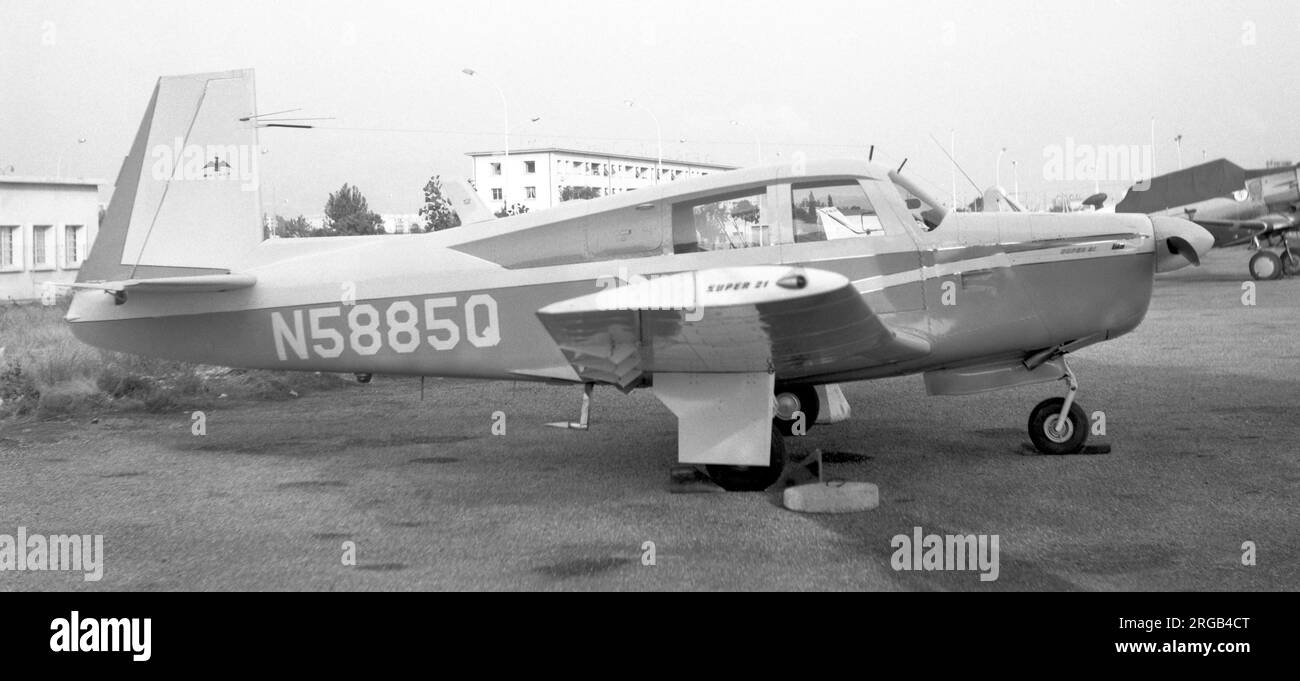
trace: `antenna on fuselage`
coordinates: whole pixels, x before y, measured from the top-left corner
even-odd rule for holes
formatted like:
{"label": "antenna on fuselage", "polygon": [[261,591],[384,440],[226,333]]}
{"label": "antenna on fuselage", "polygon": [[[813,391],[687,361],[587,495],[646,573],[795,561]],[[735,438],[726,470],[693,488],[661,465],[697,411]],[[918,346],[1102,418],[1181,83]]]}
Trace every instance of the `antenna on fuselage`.
{"label": "antenna on fuselage", "polygon": [[874,155],[874,144],[870,146],[869,153],[869,159],[868,157],[869,162],[873,161]]}
{"label": "antenna on fuselage", "polygon": [[904,158],[902,162],[898,168],[896,172],[900,174],[901,174],[902,171],[908,160],[908,158]]}
{"label": "antenna on fuselage", "polygon": [[982,195],[982,191],[969,175],[965,172],[952,156],[935,137],[931,134],[931,138],[953,165],[970,183],[978,194]]}

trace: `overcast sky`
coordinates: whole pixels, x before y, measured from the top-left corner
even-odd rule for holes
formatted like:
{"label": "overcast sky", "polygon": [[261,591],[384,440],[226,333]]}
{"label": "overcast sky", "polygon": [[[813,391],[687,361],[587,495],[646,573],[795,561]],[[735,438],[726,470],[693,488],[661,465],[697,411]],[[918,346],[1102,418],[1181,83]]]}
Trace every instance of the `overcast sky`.
{"label": "overcast sky", "polygon": [[[257,70],[258,105],[264,112],[302,107],[304,116],[333,116],[326,130],[262,132],[263,204],[282,214],[320,214],[326,195],[345,182],[357,184],[379,212],[414,213],[428,175],[469,176],[468,151],[501,148],[503,120],[499,95],[487,80],[461,74],[470,66],[502,87],[510,106],[511,146],[571,146],[654,156],[655,128],[649,113],[623,105],[630,98],[656,113],[662,124],[665,155],[747,165],[795,158],[862,157],[877,144],[876,160],[894,165],[908,157],[906,170],[946,199],[951,190],[951,167],[930,136],[948,144],[955,130],[957,159],[982,187],[993,183],[1002,147],[1001,182],[1010,189],[1015,159],[1022,193],[1090,192],[1093,183],[1045,178],[1045,153],[1067,145],[1147,145],[1156,119],[1156,170],[1176,167],[1174,137],[1181,133],[1184,164],[1222,156],[1251,168],[1274,158],[1300,160],[1300,2],[1148,2],[1116,0],[885,3],[790,0],[346,2],[121,2],[0,0],[0,168],[24,175],[53,175],[62,156],[64,173],[114,180],[159,75],[253,67]],[[1110,180],[1101,187],[1115,196],[1130,183]],[[963,201],[975,195],[968,182],[960,180]]]}

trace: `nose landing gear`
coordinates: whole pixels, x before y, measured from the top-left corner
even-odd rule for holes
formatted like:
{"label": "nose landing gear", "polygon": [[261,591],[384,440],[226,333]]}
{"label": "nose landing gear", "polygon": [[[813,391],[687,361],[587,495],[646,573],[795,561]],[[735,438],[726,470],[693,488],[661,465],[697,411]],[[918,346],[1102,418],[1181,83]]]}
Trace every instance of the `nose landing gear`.
{"label": "nose landing gear", "polygon": [[1073,372],[1062,358],[1068,390],[1066,397],[1047,399],[1037,405],[1030,414],[1028,425],[1029,436],[1035,447],[1044,454],[1053,455],[1075,454],[1082,450],[1089,434],[1089,423],[1085,410],[1074,401],[1078,388],[1078,382]]}

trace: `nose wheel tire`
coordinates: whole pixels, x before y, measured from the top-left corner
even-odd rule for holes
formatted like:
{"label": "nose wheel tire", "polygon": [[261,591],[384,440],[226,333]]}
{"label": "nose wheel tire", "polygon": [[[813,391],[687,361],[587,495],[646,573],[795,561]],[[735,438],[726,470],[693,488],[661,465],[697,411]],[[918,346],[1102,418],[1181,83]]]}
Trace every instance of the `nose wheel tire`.
{"label": "nose wheel tire", "polygon": [[771,486],[781,476],[787,461],[784,439],[775,424],[772,429],[769,461],[767,466],[746,466],[706,465],[706,470],[710,478],[723,489],[730,491],[762,491]]}
{"label": "nose wheel tire", "polygon": [[1249,267],[1252,277],[1257,280],[1273,280],[1281,278],[1284,272],[1282,259],[1276,253],[1266,250],[1260,250],[1253,255],[1249,262]]}
{"label": "nose wheel tire", "polygon": [[779,386],[775,391],[775,397],[777,408],[773,420],[775,426],[783,436],[790,436],[797,435],[792,431],[796,420],[794,416],[796,411],[802,411],[804,415],[804,421],[805,433],[813,427],[819,415],[820,408],[818,395],[815,388],[811,386]]}
{"label": "nose wheel tire", "polygon": [[1035,447],[1043,454],[1054,455],[1074,454],[1082,450],[1088,436],[1089,424],[1085,411],[1077,403],[1072,404],[1064,423],[1060,423],[1061,408],[1064,404],[1064,398],[1051,398],[1039,403],[1031,413],[1028,424],[1029,436]]}

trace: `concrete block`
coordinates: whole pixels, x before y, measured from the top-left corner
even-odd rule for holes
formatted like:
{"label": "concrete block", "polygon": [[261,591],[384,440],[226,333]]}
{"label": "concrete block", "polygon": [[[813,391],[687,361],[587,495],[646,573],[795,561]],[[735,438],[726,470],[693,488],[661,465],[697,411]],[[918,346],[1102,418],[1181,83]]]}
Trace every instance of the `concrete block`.
{"label": "concrete block", "polygon": [[847,513],[864,511],[876,508],[879,504],[879,491],[876,485],[863,482],[833,482],[799,485],[787,488],[783,492],[783,502],[786,508],[793,511],[812,513]]}

